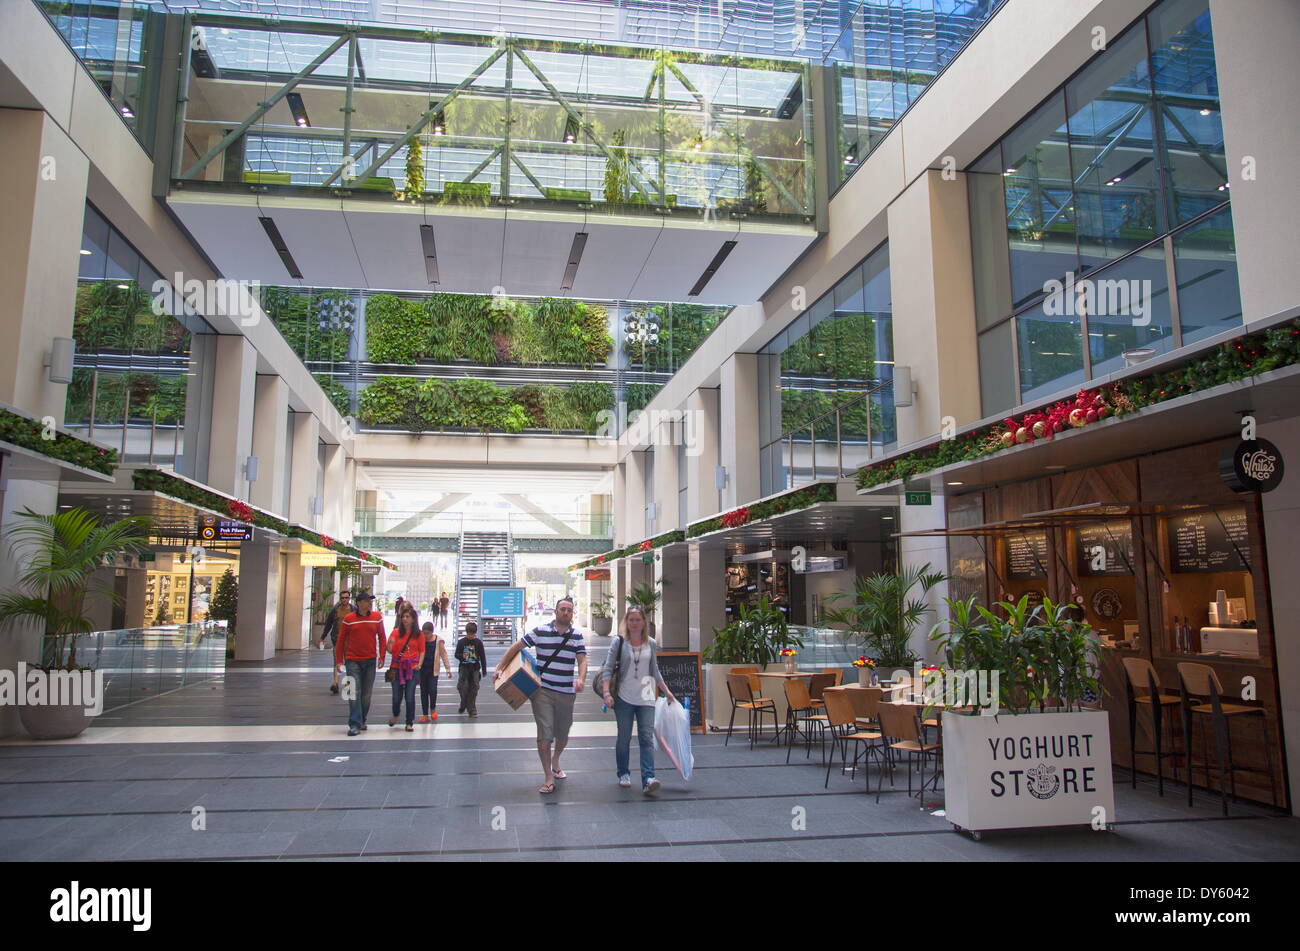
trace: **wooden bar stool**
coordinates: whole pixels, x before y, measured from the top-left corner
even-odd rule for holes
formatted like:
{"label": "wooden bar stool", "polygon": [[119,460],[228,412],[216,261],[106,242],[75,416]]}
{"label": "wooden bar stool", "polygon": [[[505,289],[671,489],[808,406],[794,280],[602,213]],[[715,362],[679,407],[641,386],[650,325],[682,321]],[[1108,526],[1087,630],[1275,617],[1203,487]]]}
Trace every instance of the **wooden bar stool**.
{"label": "wooden bar stool", "polygon": [[745,710],[748,716],[748,728],[751,750],[754,746],[756,724],[761,724],[761,717],[769,712],[773,717],[774,731],[779,737],[779,728],[774,700],[754,695],[750,678],[757,680],[756,674],[736,673],[732,672],[726,675],[728,692],[732,703],[731,717],[728,726],[728,735],[724,745],[728,744],[737,710]]}
{"label": "wooden bar stool", "polygon": [[[1156,759],[1159,796],[1163,796],[1163,758],[1170,757],[1177,761],[1181,754],[1174,748],[1174,719],[1172,708],[1181,704],[1181,697],[1162,693],[1159,677],[1153,665],[1144,658],[1123,658],[1123,664],[1126,674],[1125,681],[1129,715],[1130,767],[1133,789],[1137,787],[1136,755],[1154,755]],[[1154,742],[1154,751],[1141,751],[1136,748],[1137,719],[1142,704],[1151,711]],[[1165,721],[1169,726],[1170,749],[1166,752],[1162,747]]]}
{"label": "wooden bar stool", "polygon": [[[1180,679],[1188,779],[1188,805],[1193,805],[1193,772],[1196,767],[1192,756],[1194,715],[1210,716],[1213,722],[1223,814],[1228,815],[1226,786],[1230,786],[1235,800],[1235,772],[1268,772],[1271,803],[1277,805],[1276,783],[1272,767],[1266,709],[1262,707],[1222,702],[1223,687],[1214,668],[1203,664],[1182,662],[1177,665]],[[1233,719],[1258,716],[1262,725],[1265,767],[1237,767],[1233,761],[1230,724]],[[1210,764],[1207,760],[1201,767],[1206,773],[1208,789]],[[1208,745],[1203,732],[1203,749]],[[1225,771],[1229,780],[1225,785]]]}

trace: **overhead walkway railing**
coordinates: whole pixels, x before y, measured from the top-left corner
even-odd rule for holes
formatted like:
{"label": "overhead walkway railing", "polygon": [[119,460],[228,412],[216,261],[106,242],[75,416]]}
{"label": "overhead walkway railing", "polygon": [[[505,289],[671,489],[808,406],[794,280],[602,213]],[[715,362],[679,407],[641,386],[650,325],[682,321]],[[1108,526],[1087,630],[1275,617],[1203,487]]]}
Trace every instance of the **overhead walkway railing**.
{"label": "overhead walkway railing", "polygon": [[534,206],[623,215],[669,214],[811,222],[814,206],[813,133],[807,92],[810,66],[800,60],[721,55],[617,45],[442,33],[387,27],[284,21],[206,12],[188,14],[190,64],[179,89],[172,187],[213,187],[306,196],[325,194],[427,204]]}
{"label": "overhead walkway railing", "polygon": [[520,552],[582,554],[607,550],[612,543],[612,516],[607,514],[527,512],[504,513],[497,515],[357,509],[354,542],[368,550],[391,552],[457,552],[460,538],[467,533],[502,533],[509,537],[514,550]]}

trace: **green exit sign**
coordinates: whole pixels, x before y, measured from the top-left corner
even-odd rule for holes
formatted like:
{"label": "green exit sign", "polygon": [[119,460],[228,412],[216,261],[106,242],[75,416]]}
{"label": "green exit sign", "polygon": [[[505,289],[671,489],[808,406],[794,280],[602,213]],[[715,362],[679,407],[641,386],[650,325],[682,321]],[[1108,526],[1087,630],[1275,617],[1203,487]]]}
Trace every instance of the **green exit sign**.
{"label": "green exit sign", "polygon": [[928,506],[932,504],[932,497],[930,491],[910,491],[905,493],[905,504],[911,506]]}

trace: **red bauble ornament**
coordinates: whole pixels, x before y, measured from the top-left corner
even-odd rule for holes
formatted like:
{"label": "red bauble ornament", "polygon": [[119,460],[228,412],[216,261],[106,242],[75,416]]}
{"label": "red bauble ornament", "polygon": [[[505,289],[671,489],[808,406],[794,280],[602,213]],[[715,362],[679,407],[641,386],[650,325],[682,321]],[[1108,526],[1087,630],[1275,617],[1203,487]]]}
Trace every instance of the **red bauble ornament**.
{"label": "red bauble ornament", "polygon": [[1101,405],[1097,411],[1097,419],[1105,419],[1109,414],[1109,409],[1106,405]]}
{"label": "red bauble ornament", "polygon": [[1087,424],[1095,423],[1098,418],[1097,410],[1089,409],[1085,415],[1085,420]]}
{"label": "red bauble ornament", "polygon": [[1075,407],[1069,414],[1068,421],[1071,426],[1077,428],[1086,425],[1085,410]]}
{"label": "red bauble ornament", "polygon": [[1049,431],[1047,424],[1041,420],[1034,423],[1032,429],[1033,435],[1038,438],[1045,438]]}

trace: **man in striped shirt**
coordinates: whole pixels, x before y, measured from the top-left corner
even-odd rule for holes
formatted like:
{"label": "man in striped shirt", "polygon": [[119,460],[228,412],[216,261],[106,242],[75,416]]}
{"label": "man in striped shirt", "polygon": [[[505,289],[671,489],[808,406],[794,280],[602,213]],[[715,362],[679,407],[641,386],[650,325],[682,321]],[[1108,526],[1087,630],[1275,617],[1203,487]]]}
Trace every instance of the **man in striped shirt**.
{"label": "man in striped shirt", "polygon": [[541,685],[531,698],[534,719],[537,725],[537,749],[545,777],[538,791],[545,794],[555,792],[555,780],[567,778],[560,766],[560,757],[566,746],[572,722],[575,697],[583,688],[587,670],[587,654],[582,635],[572,624],[574,603],[567,595],[556,603],[554,620],[527,633],[509,648],[493,672],[494,682],[518,653],[525,647],[534,649]]}

